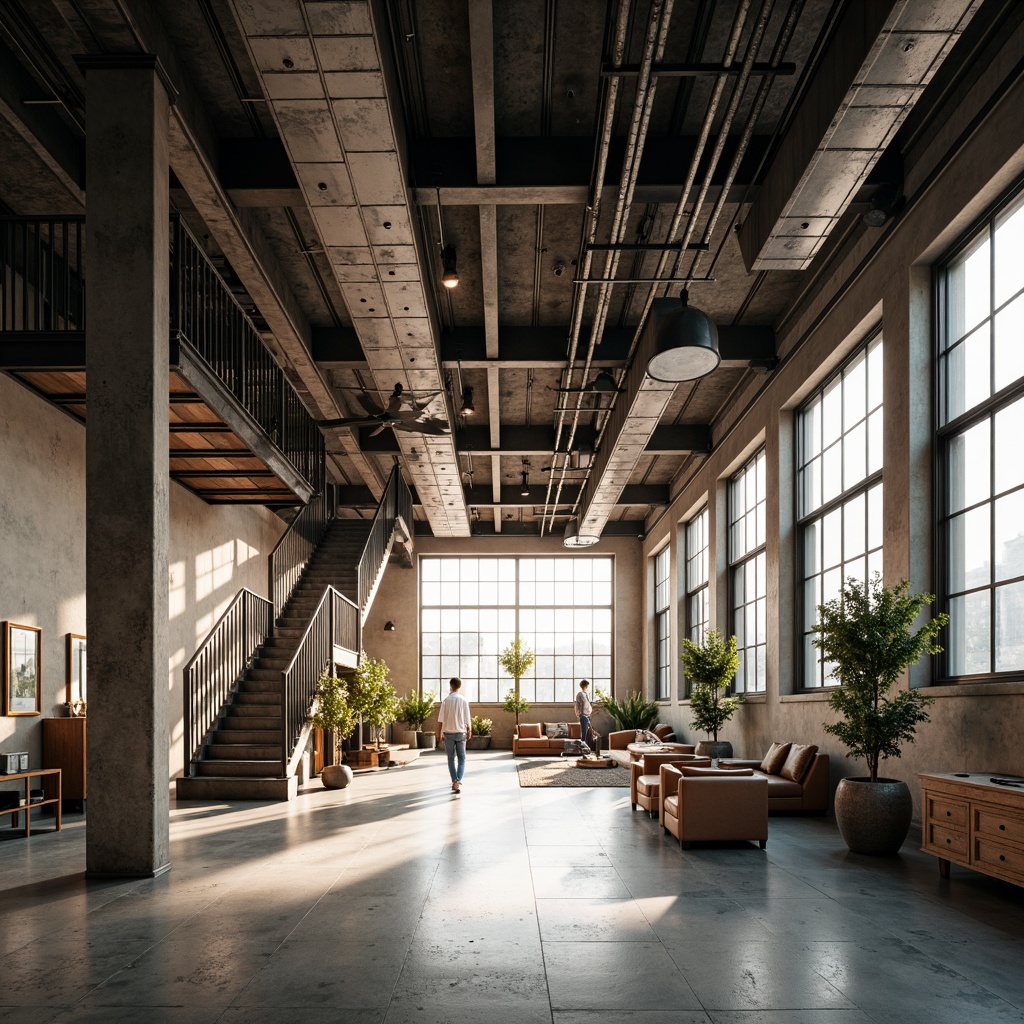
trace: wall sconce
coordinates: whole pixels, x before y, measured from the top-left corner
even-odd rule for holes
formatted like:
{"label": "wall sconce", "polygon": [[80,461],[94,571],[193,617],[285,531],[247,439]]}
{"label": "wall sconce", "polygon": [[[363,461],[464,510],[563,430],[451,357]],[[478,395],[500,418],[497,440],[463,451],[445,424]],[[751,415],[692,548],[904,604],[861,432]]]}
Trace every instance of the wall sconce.
{"label": "wall sconce", "polygon": [[697,379],[713,371],[720,363],[717,327],[706,313],[688,305],[688,291],[683,290],[680,297],[680,306],[667,315],[657,329],[654,354],[648,362],[647,374],[656,381],[674,383]]}
{"label": "wall sconce", "polygon": [[388,620],[383,627],[385,632],[391,632],[396,631],[396,625],[392,620]]}

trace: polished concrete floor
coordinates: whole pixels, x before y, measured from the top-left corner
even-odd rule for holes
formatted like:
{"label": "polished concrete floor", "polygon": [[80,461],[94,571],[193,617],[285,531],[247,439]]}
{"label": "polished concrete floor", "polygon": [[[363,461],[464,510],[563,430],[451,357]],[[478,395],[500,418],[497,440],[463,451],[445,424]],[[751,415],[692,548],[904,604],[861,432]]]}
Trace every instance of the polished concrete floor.
{"label": "polished concrete floor", "polygon": [[509,752],[472,754],[463,795],[451,796],[443,757],[431,755],[404,769],[358,777],[348,790],[328,793],[315,782],[289,805],[178,805],[172,808],[172,871],[155,880],[114,883],[83,880],[85,822],[71,818],[63,832],[0,842],[0,1021],[280,1024],[506,1024],[842,1024],[1024,1021],[1024,890],[955,867],[948,883],[911,840],[900,858],[870,859],[847,853],[830,819],[772,818],[766,852],[751,843],[683,850],[644,815],[629,811],[628,790],[608,788],[520,790]]}

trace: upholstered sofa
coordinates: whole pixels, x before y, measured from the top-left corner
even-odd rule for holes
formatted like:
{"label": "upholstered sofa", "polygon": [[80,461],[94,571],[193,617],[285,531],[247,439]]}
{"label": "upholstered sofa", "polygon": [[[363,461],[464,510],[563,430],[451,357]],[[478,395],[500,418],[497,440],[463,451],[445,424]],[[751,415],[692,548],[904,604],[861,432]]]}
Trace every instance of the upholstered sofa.
{"label": "upholstered sofa", "polygon": [[630,798],[632,810],[636,810],[638,805],[652,816],[660,812],[660,767],[664,764],[687,764],[692,766],[711,767],[711,758],[697,756],[691,752],[672,751],[667,753],[646,753],[630,764]]}
{"label": "upholstered sofa", "polygon": [[829,756],[817,752],[817,746],[786,743],[773,743],[769,751],[762,760],[724,759],[719,761],[720,768],[748,768],[767,780],[769,813],[796,812],[826,814],[829,806]]}
{"label": "upholstered sofa", "polygon": [[[628,768],[633,758],[626,748],[631,743],[635,742],[637,730],[632,729],[609,732],[602,742],[602,751],[606,756],[615,760],[621,765]],[[663,742],[673,744],[676,740],[676,735],[671,725],[660,723],[651,730]],[[679,751],[693,753],[696,748],[692,745],[687,745]]]}
{"label": "upholstered sofa", "polygon": [[768,836],[768,785],[766,777],[749,769],[729,769],[694,767],[689,765],[668,763],[660,766],[661,801],[659,818],[664,829],[678,839],[684,848],[695,841],[757,841],[764,850]]}
{"label": "upholstered sofa", "polygon": [[567,736],[551,736],[546,734],[543,723],[521,723],[512,739],[514,756],[559,756],[564,752],[566,739],[580,739],[580,726],[578,722],[570,723],[553,723],[565,727]]}

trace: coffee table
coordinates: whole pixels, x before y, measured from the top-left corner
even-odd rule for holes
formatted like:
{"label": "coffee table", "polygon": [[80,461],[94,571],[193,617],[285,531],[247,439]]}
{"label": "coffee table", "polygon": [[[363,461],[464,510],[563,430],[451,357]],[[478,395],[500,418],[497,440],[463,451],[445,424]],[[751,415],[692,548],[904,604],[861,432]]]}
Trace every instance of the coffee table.
{"label": "coffee table", "polygon": [[633,760],[637,760],[649,753],[663,754],[677,751],[687,753],[692,752],[692,745],[672,743],[651,743],[635,742],[627,745],[626,749]]}
{"label": "coffee table", "polygon": [[609,758],[581,758],[576,761],[576,767],[586,769],[603,769],[615,767],[617,762]]}

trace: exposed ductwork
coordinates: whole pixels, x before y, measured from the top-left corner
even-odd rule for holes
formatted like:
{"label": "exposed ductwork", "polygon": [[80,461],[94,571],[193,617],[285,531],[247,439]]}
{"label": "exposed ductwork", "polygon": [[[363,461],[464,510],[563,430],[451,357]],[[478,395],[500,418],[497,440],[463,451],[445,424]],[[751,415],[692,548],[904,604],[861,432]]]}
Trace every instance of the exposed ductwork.
{"label": "exposed ductwork", "polygon": [[978,0],[860,0],[848,4],[829,42],[790,127],[780,143],[761,188],[740,230],[739,241],[746,265],[750,270],[806,270],[857,194],[886,148],[980,5]]}

